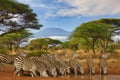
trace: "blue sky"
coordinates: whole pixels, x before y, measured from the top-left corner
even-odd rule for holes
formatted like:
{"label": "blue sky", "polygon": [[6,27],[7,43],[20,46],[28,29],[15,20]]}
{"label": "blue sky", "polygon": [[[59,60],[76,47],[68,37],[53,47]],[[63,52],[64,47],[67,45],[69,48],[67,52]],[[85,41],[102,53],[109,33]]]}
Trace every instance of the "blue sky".
{"label": "blue sky", "polygon": [[21,3],[28,4],[34,11],[38,16],[37,17],[40,23],[43,24],[44,27],[42,29],[50,27],[55,27],[62,28],[68,31],[72,31],[73,30],[82,23],[85,22],[102,18],[120,18],[120,0],[16,0]]}

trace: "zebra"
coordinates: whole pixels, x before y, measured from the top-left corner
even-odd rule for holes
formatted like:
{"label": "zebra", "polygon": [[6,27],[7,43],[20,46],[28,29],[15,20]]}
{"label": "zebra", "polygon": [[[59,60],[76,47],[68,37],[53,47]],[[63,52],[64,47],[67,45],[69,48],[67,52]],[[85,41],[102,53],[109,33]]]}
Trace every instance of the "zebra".
{"label": "zebra", "polygon": [[86,59],[86,61],[90,74],[94,74],[93,75],[95,74],[95,70],[94,61],[92,57],[88,55]]}
{"label": "zebra", "polygon": [[20,72],[23,71],[30,71],[31,72],[31,76],[34,77],[38,76],[37,75],[37,67],[35,61],[27,57],[19,56],[15,58],[14,64],[15,72],[14,70],[14,75],[18,75],[16,74],[21,75]]}
{"label": "zebra", "polygon": [[48,74],[48,75],[53,76],[57,76],[56,65],[54,65],[54,59],[50,58],[49,56],[45,54],[46,55],[42,54],[41,57],[31,57],[31,59],[37,60],[46,64],[47,65],[46,70]]}
{"label": "zebra", "polygon": [[57,72],[57,74],[64,75],[65,73],[65,69],[61,61],[54,60],[53,64],[56,68]]}
{"label": "zebra", "polygon": [[100,68],[100,74],[107,74],[108,64],[107,59],[108,58],[103,56],[105,55],[101,55],[101,58],[99,64],[98,64]]}
{"label": "zebra", "polygon": [[60,69],[61,74],[67,76],[65,75],[70,74],[70,66],[69,62],[61,60],[61,61],[58,62],[61,64],[61,71]]}
{"label": "zebra", "polygon": [[[33,57],[27,58],[29,57],[22,57],[20,56],[16,58],[14,64],[15,70],[14,75],[18,74],[19,76],[23,75],[23,72],[26,71],[30,71],[31,72],[31,76],[34,77],[38,76],[39,75],[39,76],[48,77],[47,70],[47,65],[42,61],[38,61],[39,57]],[[21,72],[22,70],[22,74]],[[38,72],[38,75],[37,74]]]}
{"label": "zebra", "polygon": [[48,77],[47,70],[47,66],[44,62],[36,60],[35,62],[37,67],[37,71],[39,74],[39,76]]}
{"label": "zebra", "polygon": [[3,63],[7,64],[11,64],[12,65],[13,64],[16,57],[19,56],[27,56],[27,54],[22,52],[20,52],[14,55],[11,55],[0,53],[0,66],[2,70],[3,71],[4,71],[4,67]]}
{"label": "zebra", "polygon": [[56,66],[58,65],[55,65],[56,61],[55,60],[54,54],[48,54],[50,55],[46,55],[44,58],[42,57],[41,56],[43,62],[44,61],[45,62],[47,66],[47,71],[51,74],[49,75],[56,76],[57,76],[57,71]]}
{"label": "zebra", "polygon": [[59,69],[59,73],[62,75],[66,75],[67,73],[70,74],[70,67],[69,62],[62,59],[57,55],[57,57],[55,54],[55,61],[58,63],[54,65],[58,65],[57,68],[58,71]]}
{"label": "zebra", "polygon": [[76,76],[78,72],[81,72],[79,73],[84,74],[84,69],[83,68],[77,60],[73,59],[72,59],[69,61],[71,69],[73,69],[75,76]]}
{"label": "zebra", "polygon": [[1,71],[5,72],[4,71],[4,67],[3,63],[7,64],[11,64],[12,65],[16,56],[17,55],[10,55],[4,54],[0,54],[0,63]]}

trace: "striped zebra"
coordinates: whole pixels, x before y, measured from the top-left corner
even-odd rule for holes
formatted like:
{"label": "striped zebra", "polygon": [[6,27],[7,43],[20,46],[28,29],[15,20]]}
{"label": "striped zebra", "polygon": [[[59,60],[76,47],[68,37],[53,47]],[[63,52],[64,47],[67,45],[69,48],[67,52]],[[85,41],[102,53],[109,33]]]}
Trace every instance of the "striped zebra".
{"label": "striped zebra", "polygon": [[42,76],[44,77],[48,77],[47,71],[48,73],[49,71],[52,75],[52,70],[51,69],[53,68],[50,68],[48,60],[44,59],[43,59],[40,57],[30,57],[30,59],[34,60],[37,65],[38,69],[38,73]]}
{"label": "striped zebra", "polygon": [[54,54],[43,54],[42,56],[41,54],[40,61],[43,61],[47,66],[47,70],[49,74],[49,75],[53,76],[57,76],[57,72],[56,67],[57,65],[54,64],[56,63]]}
{"label": "striped zebra", "polygon": [[48,75],[54,76],[58,76],[57,75],[55,64],[54,66],[50,59],[46,58],[44,58],[44,57],[48,56],[46,55],[45,54],[43,58],[40,57],[33,57],[27,58],[29,57],[23,57],[19,56],[15,59],[14,64],[15,69],[14,74],[14,75],[18,75],[16,74],[21,75],[21,71],[24,71],[22,72],[27,71],[31,72],[31,76],[33,77],[37,76],[37,74],[38,72],[41,76],[48,77]]}
{"label": "striped zebra", "polygon": [[102,54],[100,60],[99,64],[98,64],[100,68],[100,73],[103,74],[107,74],[108,64],[106,55],[105,57],[104,54]]}
{"label": "striped zebra", "polygon": [[39,76],[46,77],[48,77],[47,70],[47,66],[44,62],[36,60],[35,62],[37,67],[37,71],[39,74]]}
{"label": "striped zebra", "polygon": [[71,69],[73,69],[75,76],[79,73],[78,72],[82,74],[84,74],[84,70],[80,63],[76,60],[74,59],[72,59],[69,61]]}
{"label": "striped zebra", "polygon": [[92,57],[88,55],[86,61],[90,74],[94,74],[95,72],[95,70],[94,61]]}
{"label": "striped zebra", "polygon": [[4,67],[3,63],[7,64],[11,64],[11,66],[14,62],[14,59],[18,56],[27,56],[26,53],[21,52],[14,55],[12,55],[4,54],[0,53],[0,63],[1,71],[4,71]]}
{"label": "striped zebra", "polygon": [[54,65],[57,71],[57,74],[62,75],[66,75],[66,73],[70,73],[69,67],[67,65],[65,61],[60,58],[63,56],[56,54],[49,54],[50,58],[49,61],[51,61],[52,65]]}
{"label": "striped zebra", "polygon": [[1,71],[4,71],[4,67],[3,63],[8,64],[13,64],[14,60],[16,56],[4,54],[0,54],[0,63]]}
{"label": "striped zebra", "polygon": [[36,74],[37,69],[36,65],[34,61],[34,60],[31,59],[27,57],[19,56],[15,58],[14,64],[15,72],[14,70],[14,75],[18,75],[17,74],[21,75],[20,72],[23,71],[30,71],[31,73],[32,78],[33,77],[37,76],[37,72]]}
{"label": "striped zebra", "polygon": [[66,77],[66,74],[70,74],[70,68],[69,61],[66,61],[57,55],[57,57],[55,54],[55,58],[56,64],[54,65],[58,65],[56,67],[59,72],[61,75],[65,75]]}

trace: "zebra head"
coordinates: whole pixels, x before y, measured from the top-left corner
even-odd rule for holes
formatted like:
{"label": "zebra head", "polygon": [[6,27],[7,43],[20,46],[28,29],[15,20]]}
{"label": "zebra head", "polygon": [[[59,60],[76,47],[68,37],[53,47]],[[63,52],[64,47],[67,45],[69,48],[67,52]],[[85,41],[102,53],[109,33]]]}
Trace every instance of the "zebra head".
{"label": "zebra head", "polygon": [[80,68],[80,73],[83,74],[84,74],[84,70],[81,66]]}
{"label": "zebra head", "polygon": [[44,71],[40,74],[44,77],[48,77],[48,75],[46,71]]}
{"label": "zebra head", "polygon": [[108,67],[107,66],[102,68],[102,72],[103,74],[107,74],[107,71]]}
{"label": "zebra head", "polygon": [[52,76],[57,76],[57,72],[56,68],[52,68],[51,71]]}
{"label": "zebra head", "polygon": [[66,68],[62,67],[60,69],[60,74],[63,75],[65,74],[65,69]]}
{"label": "zebra head", "polygon": [[70,67],[67,67],[66,70],[67,73],[70,74]]}
{"label": "zebra head", "polygon": [[94,74],[95,74],[95,71],[94,66],[91,70],[91,73]]}

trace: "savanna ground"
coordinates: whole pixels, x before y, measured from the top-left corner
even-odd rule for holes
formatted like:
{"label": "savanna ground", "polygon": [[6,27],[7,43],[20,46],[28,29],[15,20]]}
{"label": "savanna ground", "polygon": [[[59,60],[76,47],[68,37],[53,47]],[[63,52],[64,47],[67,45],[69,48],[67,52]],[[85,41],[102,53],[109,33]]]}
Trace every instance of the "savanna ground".
{"label": "savanna ground", "polygon": [[96,70],[95,76],[92,77],[90,76],[89,75],[87,67],[84,61],[86,60],[82,59],[81,61],[83,64],[81,65],[83,65],[85,70],[85,74],[82,76],[83,75],[79,75],[76,77],[73,75],[68,76],[64,77],[65,76],[50,77],[46,78],[42,77],[37,77],[33,78],[29,76],[20,76],[22,77],[14,76],[13,72],[14,74],[13,70],[13,66],[9,65],[5,65],[5,72],[0,72],[0,80],[120,80],[120,67],[119,63],[120,65],[120,60],[119,59],[115,59],[111,58],[108,60],[109,66],[108,70],[108,74],[107,77],[108,75],[107,79],[105,75],[105,78],[104,76],[100,76],[99,74],[98,59],[93,60],[95,61],[95,66],[96,64],[95,68],[95,72]]}

